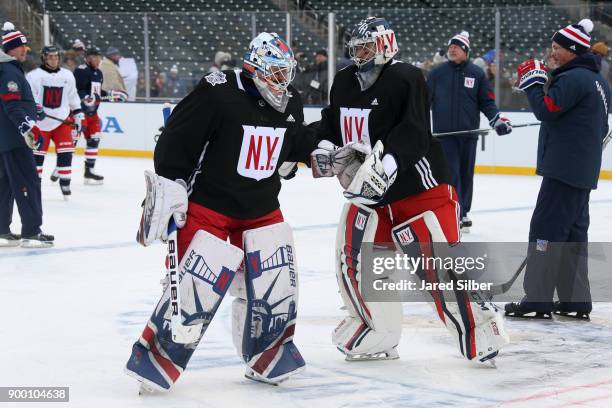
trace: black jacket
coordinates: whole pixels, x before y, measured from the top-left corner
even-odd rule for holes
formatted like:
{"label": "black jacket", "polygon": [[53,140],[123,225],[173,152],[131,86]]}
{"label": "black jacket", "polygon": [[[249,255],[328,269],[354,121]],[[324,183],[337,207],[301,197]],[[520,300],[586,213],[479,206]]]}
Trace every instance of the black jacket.
{"label": "black jacket", "polygon": [[369,88],[362,92],[356,74],[357,66],[350,66],[338,72],[332,85],[330,105],[323,109],[321,121],[311,125],[317,129],[320,138],[329,140],[336,145],[344,145],[350,142],[360,140],[368,141],[372,147],[378,140],[382,140],[385,147],[385,153],[393,154],[398,164],[398,176],[380,204],[383,205],[426,190],[443,183],[448,184],[449,178],[447,164],[440,143],[430,135],[430,109],[427,85],[420,70],[412,65],[395,60],[386,63],[377,81]]}
{"label": "black jacket", "polygon": [[189,200],[228,216],[240,219],[250,219],[260,217],[279,208],[278,196],[281,184],[277,169],[285,161],[309,161],[310,153],[315,149],[318,142],[313,131],[303,126],[303,107],[298,93],[293,87],[289,88],[292,96],[284,113],[277,112],[260,97],[252,81],[238,71],[227,70],[208,74],[191,93],[184,98],[174,109],[157,143],[154,154],[155,173],[172,180],[181,179],[187,182],[190,195]]}

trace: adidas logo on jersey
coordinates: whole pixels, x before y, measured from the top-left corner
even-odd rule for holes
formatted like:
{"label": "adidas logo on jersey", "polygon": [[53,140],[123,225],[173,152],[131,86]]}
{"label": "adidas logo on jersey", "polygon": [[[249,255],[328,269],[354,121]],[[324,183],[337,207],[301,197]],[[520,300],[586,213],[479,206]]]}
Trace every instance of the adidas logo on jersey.
{"label": "adidas logo on jersey", "polygon": [[295,120],[291,114],[287,117],[286,121],[289,122],[295,122]]}
{"label": "adidas logo on jersey", "polygon": [[371,103],[372,106],[376,106],[380,104],[378,102],[376,97],[375,99],[374,97],[374,99]]}

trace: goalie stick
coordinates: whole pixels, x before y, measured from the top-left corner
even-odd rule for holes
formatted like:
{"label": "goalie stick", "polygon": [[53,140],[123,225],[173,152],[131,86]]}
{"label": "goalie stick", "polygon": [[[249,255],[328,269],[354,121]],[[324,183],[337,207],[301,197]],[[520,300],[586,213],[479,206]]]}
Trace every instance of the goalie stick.
{"label": "goalie stick", "polygon": [[[439,133],[434,133],[432,134],[434,137],[452,135],[464,134],[471,133],[486,134],[491,131],[496,130],[493,128],[485,128],[481,129],[477,129],[458,131]],[[512,129],[533,126],[537,126],[541,124],[540,122],[534,122],[532,123],[526,123],[522,124],[512,125]]]}
{"label": "goalie stick", "polygon": [[[525,268],[527,263],[527,257],[525,257],[519,267],[510,279],[506,282],[498,284],[491,285],[489,292],[491,296],[502,294],[509,290]],[[611,129],[602,142],[602,151],[605,150],[608,144],[612,138],[612,131]]]}
{"label": "goalie stick", "polygon": [[[169,283],[170,297],[170,322],[172,339],[175,343],[188,344],[196,342],[199,338],[203,327],[203,323],[199,323],[191,325],[183,325],[182,320],[182,312],[180,296],[180,271],[178,271],[179,262],[178,257],[177,226],[172,216],[168,226],[168,237],[167,274]],[[165,125],[171,113],[171,105],[166,102],[163,106],[162,111]]]}

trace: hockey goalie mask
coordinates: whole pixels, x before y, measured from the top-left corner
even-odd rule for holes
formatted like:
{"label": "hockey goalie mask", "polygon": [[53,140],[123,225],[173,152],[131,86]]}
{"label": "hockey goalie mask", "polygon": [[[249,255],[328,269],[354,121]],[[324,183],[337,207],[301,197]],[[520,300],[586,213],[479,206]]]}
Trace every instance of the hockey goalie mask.
{"label": "hockey goalie mask", "polygon": [[296,62],[292,51],[288,45],[275,33],[269,33],[263,32],[253,39],[244,58],[243,72],[248,76],[252,78],[259,92],[266,101],[279,112],[284,112],[291,95],[288,91],[288,87],[295,77],[297,63]]}
{"label": "hockey goalie mask", "polygon": [[350,38],[347,45],[349,50],[349,55],[358,67],[359,72],[366,72],[372,69],[376,65],[383,65],[392,59],[399,50],[395,34],[386,20],[382,18],[369,17],[357,24],[350,33]]}

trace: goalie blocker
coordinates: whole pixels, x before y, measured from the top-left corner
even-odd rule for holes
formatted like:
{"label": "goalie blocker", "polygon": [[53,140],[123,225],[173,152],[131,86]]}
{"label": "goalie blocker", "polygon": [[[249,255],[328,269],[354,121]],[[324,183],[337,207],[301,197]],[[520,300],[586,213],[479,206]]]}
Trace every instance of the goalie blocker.
{"label": "goalie blocker", "polygon": [[[347,203],[344,207],[337,235],[336,268],[340,292],[349,314],[335,329],[332,336],[333,342],[348,360],[398,359],[396,347],[400,340],[402,324],[402,305],[397,302],[368,302],[363,298],[360,249],[363,242],[387,243],[393,240],[400,250],[406,250],[409,244],[416,241],[423,254],[431,257],[431,242],[458,243],[460,235],[458,225],[459,207],[453,187],[447,185],[440,185],[422,193],[397,201],[382,207],[372,208],[359,204]],[[510,342],[503,327],[503,317],[498,309],[490,302],[473,301],[466,291],[455,291],[453,300],[446,298],[442,292],[431,292],[434,308],[439,318],[457,341],[461,354],[470,360],[485,361],[496,356],[499,349]],[[439,282],[447,272],[428,269],[420,272],[418,276],[430,282]],[[405,239],[411,236],[412,242]]]}
{"label": "goalie blocker", "polygon": [[[280,209],[257,219],[243,220],[232,218],[191,202],[190,201],[186,225],[178,232],[180,310],[184,326],[203,324],[200,335],[192,344],[174,343],[170,324],[173,301],[171,286],[167,287],[139,339],[134,345],[126,367],[127,374],[136,378],[148,389],[169,390],[183,372],[230,286],[235,287],[230,291],[238,297],[233,304],[234,343],[239,354],[247,364],[246,377],[275,385],[301,370],[306,365],[293,341],[297,308],[297,276],[294,245],[290,227],[283,220]],[[244,261],[246,268],[239,268]]]}

